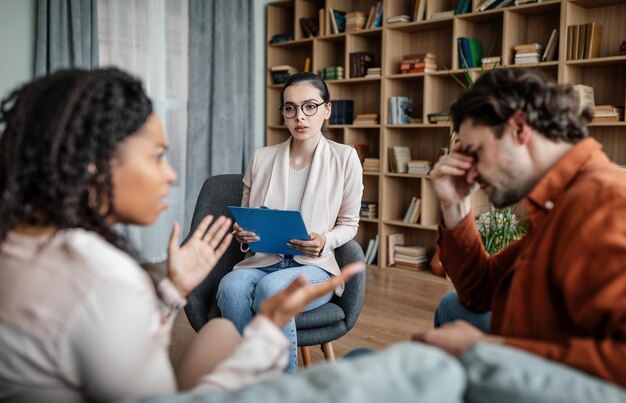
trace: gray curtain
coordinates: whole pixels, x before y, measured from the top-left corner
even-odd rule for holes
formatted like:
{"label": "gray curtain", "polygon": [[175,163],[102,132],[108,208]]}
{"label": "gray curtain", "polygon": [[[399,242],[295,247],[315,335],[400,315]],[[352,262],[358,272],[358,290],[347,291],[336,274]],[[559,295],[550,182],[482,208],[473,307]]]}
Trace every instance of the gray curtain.
{"label": "gray curtain", "polygon": [[185,208],[185,230],[189,227],[195,204],[203,182],[209,176],[227,173],[242,173],[252,152],[254,115],[253,82],[254,51],[253,46],[254,25],[252,0],[189,0],[189,94]]}
{"label": "gray curtain", "polygon": [[35,68],[36,76],[44,75],[61,68],[75,67],[91,69],[98,66],[97,0],[37,0],[36,45]]}

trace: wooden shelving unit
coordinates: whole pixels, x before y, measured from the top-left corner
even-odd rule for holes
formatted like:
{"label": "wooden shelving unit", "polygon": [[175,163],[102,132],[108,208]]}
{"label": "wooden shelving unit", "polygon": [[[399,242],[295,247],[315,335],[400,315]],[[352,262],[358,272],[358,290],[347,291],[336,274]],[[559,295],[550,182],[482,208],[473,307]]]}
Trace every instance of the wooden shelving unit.
{"label": "wooden shelving unit", "polygon": [[[378,202],[378,219],[362,219],[356,240],[366,249],[368,240],[379,234],[378,268],[387,268],[386,237],[392,233],[403,232],[406,243],[433,246],[437,233],[437,222],[403,224],[402,218],[411,198],[416,195],[422,198],[422,208],[430,210],[436,218],[437,201],[428,195],[429,180],[426,176],[389,173],[386,148],[396,145],[409,146],[413,159],[434,159],[439,148],[449,146],[450,124],[429,124],[426,118],[429,113],[438,112],[451,104],[464,91],[453,76],[464,81],[458,58],[456,37],[463,36],[478,38],[482,43],[485,56],[501,56],[506,67],[529,67],[540,69],[563,83],[590,85],[594,87],[596,104],[626,105],[626,56],[618,56],[619,43],[626,39],[626,0],[546,0],[542,2],[482,12],[475,11],[484,0],[473,0],[473,12],[444,19],[388,25],[386,17],[403,14],[413,15],[414,0],[383,0],[383,27],[364,31],[304,38],[299,23],[301,17],[317,18],[320,8],[364,12],[366,16],[377,0],[288,0],[267,4],[267,40],[276,34],[291,33],[294,39],[289,42],[267,46],[266,111],[266,144],[274,144],[286,140],[289,134],[278,111],[280,86],[272,83],[268,67],[287,63],[302,71],[306,57],[311,57],[313,73],[325,67],[341,64],[349,77],[349,53],[363,51],[374,52],[374,66],[382,66],[382,78],[351,78],[327,81],[333,99],[354,99],[354,113],[379,113],[381,124],[372,126],[332,125],[330,139],[348,144],[367,143],[372,154],[381,158],[381,173],[364,173],[364,200]],[[604,24],[600,58],[566,61],[567,25],[591,23]],[[559,29],[559,48],[556,61],[520,66],[513,66],[513,47],[519,43],[537,42],[545,45],[553,29]],[[589,125],[590,133],[603,144],[609,157],[620,165],[626,165],[626,122]],[[423,119],[424,124],[388,125],[387,99],[392,96],[408,96],[412,98],[414,117]],[[440,70],[430,73],[400,74],[399,66],[404,54],[434,52]],[[427,0],[432,11],[454,10],[456,0]],[[489,207],[488,203],[480,196],[472,203],[475,213]],[[482,74],[479,67],[470,71],[475,78]],[[327,16],[325,32],[331,32]]]}

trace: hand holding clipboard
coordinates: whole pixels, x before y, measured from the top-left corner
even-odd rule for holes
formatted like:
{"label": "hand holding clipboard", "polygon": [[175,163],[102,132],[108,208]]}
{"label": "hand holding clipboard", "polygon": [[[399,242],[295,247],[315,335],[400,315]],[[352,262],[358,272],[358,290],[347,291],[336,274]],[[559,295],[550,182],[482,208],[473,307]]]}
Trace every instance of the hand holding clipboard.
{"label": "hand holding clipboard", "polygon": [[325,243],[325,238],[321,235],[315,233],[309,234],[299,211],[270,209],[265,207],[253,208],[228,206],[237,223],[235,234],[238,239],[247,242],[253,252],[294,255],[318,256]]}

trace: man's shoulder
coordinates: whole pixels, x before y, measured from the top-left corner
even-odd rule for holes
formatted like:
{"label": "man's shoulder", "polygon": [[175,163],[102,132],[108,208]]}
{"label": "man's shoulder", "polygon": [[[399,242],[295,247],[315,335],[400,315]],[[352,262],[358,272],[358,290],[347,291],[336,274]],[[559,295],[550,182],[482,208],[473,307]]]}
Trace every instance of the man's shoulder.
{"label": "man's shoulder", "polygon": [[[626,172],[613,164],[593,169],[589,169],[581,172],[570,185],[564,196],[564,203],[570,208],[579,211],[584,211],[588,212],[593,210],[610,208],[622,212],[626,210]],[[612,211],[606,211],[607,215]]]}

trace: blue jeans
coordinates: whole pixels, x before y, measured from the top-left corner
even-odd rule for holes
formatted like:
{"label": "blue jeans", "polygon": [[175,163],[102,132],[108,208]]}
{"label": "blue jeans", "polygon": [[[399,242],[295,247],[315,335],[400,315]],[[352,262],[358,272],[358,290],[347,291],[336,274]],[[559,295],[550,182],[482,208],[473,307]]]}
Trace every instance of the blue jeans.
{"label": "blue jeans", "polygon": [[[268,298],[288,287],[295,278],[303,274],[307,277],[307,284],[323,282],[330,279],[330,274],[317,266],[304,266],[296,262],[291,258],[285,258],[282,262],[267,267],[255,269],[236,269],[224,276],[219,285],[217,296],[217,303],[223,317],[233,321],[240,334],[260,309],[263,302]],[[295,372],[298,367],[298,361],[297,338],[295,320],[292,318],[283,330],[291,345],[289,364],[286,372]],[[330,301],[333,293],[329,294],[314,301],[302,311],[308,311],[316,308]]]}
{"label": "blue jeans", "polygon": [[460,304],[456,291],[453,290],[446,293],[441,299],[435,312],[434,325],[436,328],[456,320],[463,320],[468,322],[476,327],[485,333],[489,332],[491,316],[491,312],[486,312],[482,313],[471,311]]}

